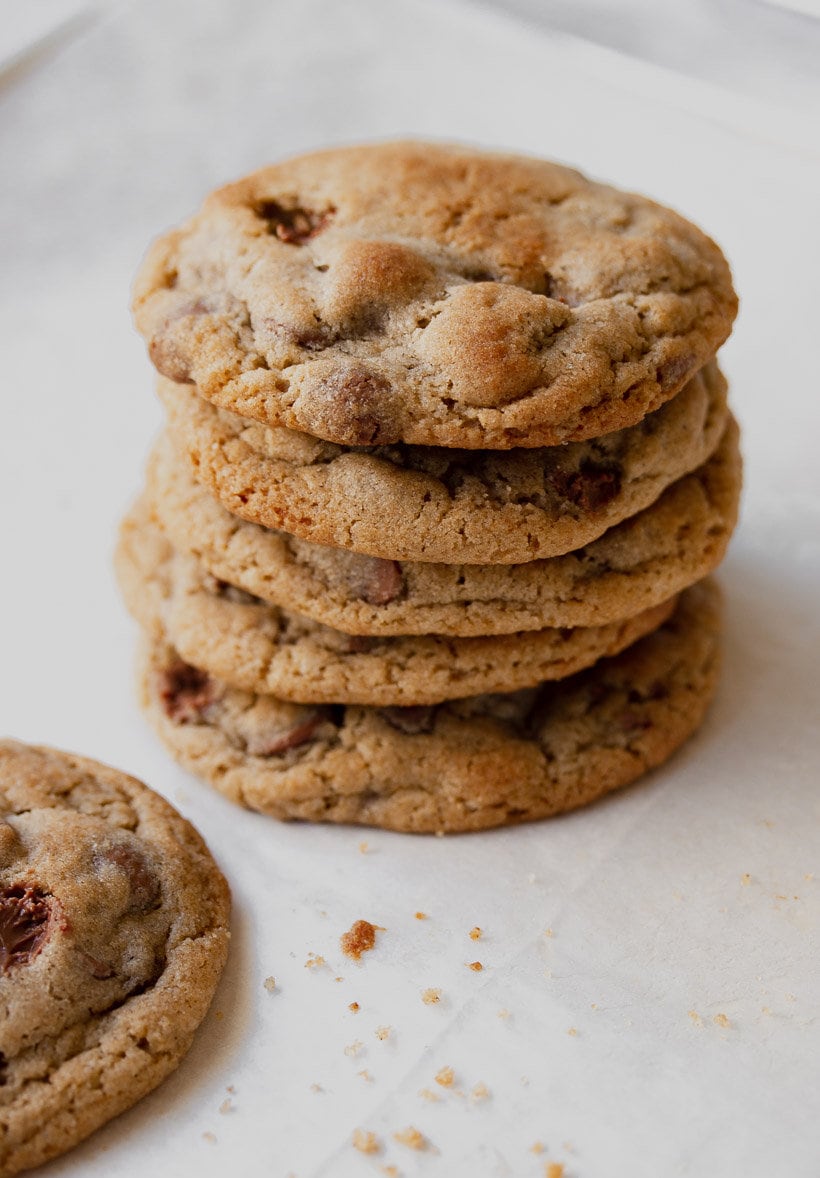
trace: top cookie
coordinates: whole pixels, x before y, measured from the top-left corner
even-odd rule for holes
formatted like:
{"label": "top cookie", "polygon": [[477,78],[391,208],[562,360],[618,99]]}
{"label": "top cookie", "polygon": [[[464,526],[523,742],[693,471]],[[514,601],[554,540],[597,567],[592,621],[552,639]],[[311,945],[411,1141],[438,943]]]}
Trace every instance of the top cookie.
{"label": "top cookie", "polygon": [[730,331],[737,304],[727,263],[715,243],[679,215],[644,198],[589,181],[576,171],[546,161],[408,141],[324,151],[268,167],[211,195],[194,219],[154,243],[137,278],[134,307],[136,320],[157,370],[174,381],[196,383],[201,394],[224,409],[347,445],[407,443],[494,449],[550,445],[593,437],[634,424],[677,392],[720,346]]}

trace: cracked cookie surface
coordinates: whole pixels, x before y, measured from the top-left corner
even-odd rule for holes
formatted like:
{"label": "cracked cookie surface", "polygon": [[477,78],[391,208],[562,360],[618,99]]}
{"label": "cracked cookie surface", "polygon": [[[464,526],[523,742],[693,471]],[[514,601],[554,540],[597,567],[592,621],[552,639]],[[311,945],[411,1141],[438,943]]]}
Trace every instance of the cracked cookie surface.
{"label": "cracked cookie surface", "polygon": [[672,400],[634,426],[592,440],[545,448],[482,452],[403,445],[352,450],[283,428],[267,427],[213,407],[188,387],[160,379],[159,390],[179,452],[187,455],[197,478],[210,488],[231,512],[258,524],[280,528],[313,542],[340,546],[384,559],[509,565],[562,554],[588,544],[616,524],[650,505],[671,483],[702,464],[716,448],[727,419],[726,381],[712,361]]}
{"label": "cracked cookie surface", "polygon": [[458,638],[431,635],[400,637],[350,636],[253,597],[207,573],[191,555],[176,552],[151,517],[145,502],[139,503],[122,524],[116,559],[118,576],[126,604],[143,629],[159,639],[165,636],[181,658],[233,686],[299,703],[354,703],[385,706],[425,705],[488,691],[509,691],[568,676],[604,657],[613,655],[662,623],[674,609],[673,599],[636,616],[601,627],[545,630],[501,636]]}
{"label": "cracked cookie surface", "polygon": [[370,708],[338,705],[311,707],[234,689],[180,660],[178,653],[162,641],[147,644],[142,679],[143,703],[156,730],[177,760],[238,803],[283,819],[355,823],[413,832],[476,830],[546,817],[579,806],[626,784],[663,762],[700,724],[717,683],[719,656],[719,594],[707,581],[683,593],[674,614],[660,628],[620,654],[570,678],[513,693],[482,695],[429,707]]}
{"label": "cracked cookie surface", "polygon": [[571,169],[547,161],[436,144],[404,142],[328,150],[271,165],[210,195],[196,217],[155,242],[139,271],[134,294],[135,317],[156,369],[172,380],[195,382],[204,397],[234,412],[347,445],[409,443],[485,449],[550,445],[597,436],[634,423],[678,392],[728,336],[737,306],[727,262],[714,242],[676,213],[645,198],[593,182]]}
{"label": "cracked cookie surface", "polygon": [[153,513],[177,550],[192,553],[211,574],[251,594],[353,635],[441,634],[468,637],[556,627],[598,626],[636,614],[669,598],[713,570],[722,559],[736,523],[741,480],[737,425],[730,419],[718,449],[701,468],[670,486],[652,506],[607,531],[601,538],[573,553],[518,565],[480,565],[390,561],[319,545],[244,521],[230,513],[192,477],[188,464],[177,456],[167,437],[161,438],[148,462],[146,495]]}
{"label": "cracked cookie surface", "polygon": [[135,779],[87,758],[6,740],[0,742],[0,1049],[0,1174],[13,1175],[61,1154],[151,1090],[178,1065],[210,1003],[227,955],[229,902],[228,887],[199,835],[169,804]]}

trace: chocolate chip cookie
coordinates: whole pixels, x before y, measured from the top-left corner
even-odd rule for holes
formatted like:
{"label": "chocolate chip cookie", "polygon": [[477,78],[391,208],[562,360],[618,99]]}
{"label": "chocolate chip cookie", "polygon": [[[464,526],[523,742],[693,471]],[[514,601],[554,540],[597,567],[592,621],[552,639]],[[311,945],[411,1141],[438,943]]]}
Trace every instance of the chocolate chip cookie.
{"label": "chocolate chip cookie", "polygon": [[317,543],[336,545],[385,559],[484,564],[513,564],[572,551],[596,539],[610,527],[650,505],[674,481],[701,465],[717,447],[727,419],[726,382],[712,361],[671,401],[635,425],[597,439],[555,447],[482,452],[402,445],[361,449],[339,446],[282,428],[271,428],[216,408],[197,396],[193,387],[160,380],[159,389],[178,450],[188,456],[195,474],[235,514],[268,527],[276,527]]}
{"label": "chocolate chip cookie", "polygon": [[653,607],[706,575],[721,562],[736,522],[741,479],[737,425],[730,419],[718,449],[705,465],[668,488],[651,507],[606,532],[601,538],[574,553],[518,565],[477,565],[391,561],[315,544],[243,521],[226,510],[193,478],[187,464],[179,460],[167,438],[161,439],[149,462],[146,491],[151,510],[176,549],[192,553],[211,574],[258,597],[349,634],[367,635],[438,634],[466,637],[557,627],[601,626]]}
{"label": "chocolate chip cookie", "polygon": [[172,381],[194,382],[203,396],[228,410],[345,445],[415,444],[486,449],[537,447],[595,437],[635,423],[679,391],[728,336],[738,306],[727,264],[716,244],[681,216],[645,198],[593,182],[571,169],[547,161],[429,143],[401,142],[323,151],[267,167],[212,194],[191,221],[160,239],[149,252],[137,279],[133,310],[156,369]]}
{"label": "chocolate chip cookie", "polygon": [[6,740],[0,743],[0,1172],[5,1178],[61,1154],[150,1091],[179,1064],[207,1010],[225,962],[228,942],[229,893],[225,882],[198,833],[159,796],[131,777],[86,758]]}
{"label": "chocolate chip cookie", "polygon": [[716,686],[719,660],[719,600],[714,586],[704,582],[683,594],[674,614],[663,626],[620,654],[570,678],[513,693],[480,695],[431,707],[306,706],[234,689],[186,662],[168,645],[158,640],[147,645],[142,681],[143,703],[164,742],[183,765],[240,804],[285,819],[355,823],[416,832],[475,830],[545,817],[579,806],[630,782],[665,760],[700,724]]}
{"label": "chocolate chip cookie", "polygon": [[139,503],[123,523],[115,563],[126,604],[143,628],[158,638],[165,635],[180,656],[230,685],[300,703],[353,703],[384,706],[427,705],[472,694],[513,690],[566,676],[619,651],[661,624],[673,611],[675,600],[664,602],[635,616],[600,627],[546,630],[501,636],[457,638],[439,636],[375,637],[348,635],[270,604],[212,576],[189,554],[177,553],[154,522],[145,503]]}

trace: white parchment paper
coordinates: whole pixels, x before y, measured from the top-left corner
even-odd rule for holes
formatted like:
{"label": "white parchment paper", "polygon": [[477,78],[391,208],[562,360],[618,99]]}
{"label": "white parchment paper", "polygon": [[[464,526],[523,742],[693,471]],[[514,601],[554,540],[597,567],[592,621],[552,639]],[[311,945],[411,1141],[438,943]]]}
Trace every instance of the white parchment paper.
{"label": "white parchment paper", "polygon": [[[466,4],[357,0],[296,2],[147,0],[122,6],[13,72],[0,92],[2,411],[0,422],[2,727],[17,737],[78,750],[134,772],[170,798],[203,831],[231,882],[235,899],[233,954],[215,1004],[182,1068],[152,1096],[43,1173],[75,1178],[254,1175],[336,1178],[387,1172],[446,1178],[544,1175],[546,1161],[564,1162],[566,1178],[816,1178],[820,1170],[819,797],[820,524],[817,216],[820,164],[805,126],[763,106],[534,30]],[[748,461],[743,520],[722,577],[728,600],[725,680],[704,731],[653,778],[592,808],[543,825],[444,840],[357,830],[287,826],[238,810],[174,766],[139,716],[132,691],[134,629],[117,598],[109,563],[117,519],[139,487],[142,462],[160,421],[149,366],[127,315],[129,281],[149,237],[194,209],[207,189],[280,155],[324,144],[404,134],[454,138],[551,155],[675,205],[710,231],[730,254],[744,305],[725,358]],[[375,950],[357,965],[341,957],[337,938],[360,916],[384,927]],[[364,1157],[349,1144],[356,1126],[378,1134],[382,1152]],[[429,1145],[415,1152],[391,1136],[414,1125]],[[433,1081],[444,1065],[456,1073],[450,1090]],[[442,990],[438,1005],[421,1002],[426,987]]]}

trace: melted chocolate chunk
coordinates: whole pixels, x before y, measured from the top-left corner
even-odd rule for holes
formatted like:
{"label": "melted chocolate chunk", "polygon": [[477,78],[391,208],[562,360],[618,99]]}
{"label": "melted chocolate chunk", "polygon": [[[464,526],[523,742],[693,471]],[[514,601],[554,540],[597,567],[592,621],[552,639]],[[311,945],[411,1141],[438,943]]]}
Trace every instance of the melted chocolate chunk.
{"label": "melted chocolate chunk", "polygon": [[331,221],[336,210],[332,207],[321,213],[299,207],[287,208],[274,200],[260,202],[254,209],[255,214],[267,223],[268,231],[284,243],[300,246],[323,231]]}
{"label": "melted chocolate chunk", "polygon": [[310,398],[319,425],[329,438],[346,445],[364,445],[391,444],[399,440],[399,432],[395,417],[395,406],[391,397],[392,388],[388,381],[378,374],[361,367],[353,367],[335,372],[329,376],[311,393]]}
{"label": "melted chocolate chunk", "polygon": [[293,749],[298,748],[311,742],[322,725],[326,723],[335,723],[330,709],[318,709],[308,715],[306,719],[289,729],[271,734],[261,733],[249,738],[246,743],[247,752],[253,756],[265,757],[280,756]]}
{"label": "melted chocolate chunk", "polygon": [[15,967],[29,964],[40,952],[48,937],[53,903],[53,898],[37,886],[13,885],[0,891],[0,974],[5,974]]}
{"label": "melted chocolate chunk", "polygon": [[190,383],[192,379],[190,358],[183,348],[173,325],[180,319],[208,314],[210,309],[201,299],[185,301],[167,317],[162,327],[151,339],[148,346],[149,356],[156,370],[162,375],[176,383]]}
{"label": "melted chocolate chunk", "polygon": [[566,471],[559,468],[549,473],[547,481],[561,499],[584,511],[595,511],[605,506],[618,495],[621,485],[621,472],[617,467],[601,465],[588,460],[582,463],[578,471]]}
{"label": "melted chocolate chunk", "polygon": [[199,721],[208,707],[214,702],[214,685],[206,673],[178,659],[159,675],[159,697],[165,712],[172,721],[179,724],[195,723]]}
{"label": "melted chocolate chunk", "polygon": [[143,856],[135,849],[125,844],[117,843],[99,850],[94,854],[94,866],[97,870],[111,864],[126,874],[128,880],[131,896],[128,912],[143,913],[158,907],[160,895],[160,882]]}
{"label": "melted chocolate chunk", "polygon": [[433,730],[435,722],[436,708],[432,706],[408,706],[406,707],[387,707],[379,709],[379,714],[389,725],[404,734],[409,735],[416,735],[429,733]]}
{"label": "melted chocolate chunk", "polygon": [[692,355],[685,355],[672,358],[657,368],[657,379],[663,389],[668,390],[682,385],[688,377],[696,363],[696,357]]}
{"label": "melted chocolate chunk", "polygon": [[381,558],[363,556],[350,568],[349,582],[351,590],[355,595],[369,604],[376,605],[387,604],[399,598],[404,589],[404,579],[401,565],[397,562]]}

